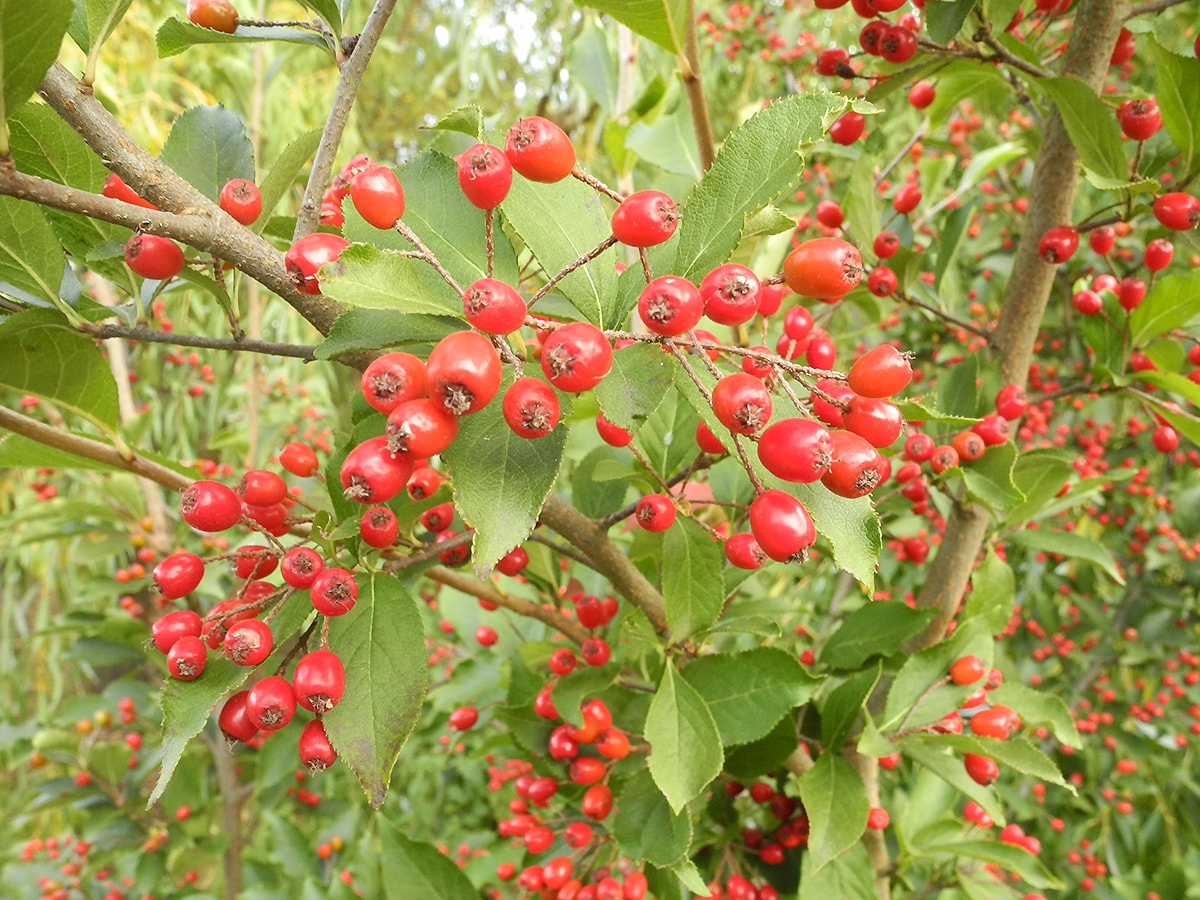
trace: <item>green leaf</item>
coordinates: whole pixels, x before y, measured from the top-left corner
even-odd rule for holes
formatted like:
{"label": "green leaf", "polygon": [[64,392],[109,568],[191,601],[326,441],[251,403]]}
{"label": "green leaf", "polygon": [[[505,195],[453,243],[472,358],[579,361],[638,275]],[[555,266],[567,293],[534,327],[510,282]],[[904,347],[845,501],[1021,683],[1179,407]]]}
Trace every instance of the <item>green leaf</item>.
{"label": "green leaf", "polygon": [[[873,243],[880,230],[880,201],[878,192],[874,186],[874,158],[870,155],[865,153],[851,170],[843,204],[846,221],[854,236],[855,243],[874,257]],[[888,79],[885,84],[890,83],[899,79]]]}
{"label": "green leaf", "polygon": [[87,45],[81,48],[86,52],[92,52],[106,41],[123,17],[133,0],[81,0],[86,20],[88,38]]}
{"label": "green leaf", "polygon": [[1102,191],[1121,191],[1133,194],[1149,193],[1153,194],[1161,190],[1161,183],[1153,179],[1146,179],[1132,180],[1128,178],[1115,178],[1103,175],[1085,166],[1083,172],[1085,179],[1092,187]]}
{"label": "green leaf", "polygon": [[934,289],[938,290],[948,269],[957,256],[978,202],[973,201],[952,210],[941,230],[934,270]]}
{"label": "green leaf", "polygon": [[1035,690],[1017,682],[1008,681],[989,692],[989,703],[1006,705],[1017,712],[1026,726],[1043,726],[1049,728],[1059,742],[1074,748],[1082,748],[1082,744],[1071,712],[1062,698]]}
{"label": "green leaf", "polygon": [[460,107],[445,115],[434,124],[428,127],[433,130],[444,130],[458,132],[469,136],[478,141],[482,138],[484,125],[482,109],[477,105],[472,104]]}
{"label": "green leaf", "polygon": [[1005,627],[1011,615],[1015,594],[1015,578],[1010,566],[998,557],[990,547],[984,561],[973,571],[971,579],[971,590],[967,597],[963,615],[964,620],[979,617],[985,622],[990,633],[999,634]]}
{"label": "green leaf", "polygon": [[1138,39],[1148,43],[1152,59],[1155,78],[1155,98],[1162,117],[1164,128],[1183,156],[1183,171],[1194,173],[1200,160],[1200,61],[1194,57],[1181,56],[1168,50],[1156,38],[1146,35]]}
{"label": "green leaf", "polygon": [[253,151],[244,122],[236,113],[219,105],[189,108],[179,115],[174,122],[161,151],[161,159],[210,200],[216,202],[221,190],[228,181],[237,178],[253,181],[255,177]]}
{"label": "green leaf", "polygon": [[0,121],[7,119],[30,97],[57,57],[73,11],[72,0],[49,0],[33,9],[16,0],[0,0]]}
{"label": "green leaf", "polygon": [[319,277],[322,295],[351,306],[408,313],[462,317],[461,302],[455,303],[448,294],[432,292],[415,271],[421,263],[368,244],[354,244],[344,250],[339,259],[322,267]]}
{"label": "green leaf", "polygon": [[690,663],[682,672],[683,677],[703,699],[712,715],[720,735],[722,744],[727,747],[751,743],[770,734],[777,724],[790,710],[808,702],[819,684],[791,654],[777,648],[761,647],[746,652],[703,656]]}
{"label": "green leaf", "polygon": [[[692,397],[686,395],[689,402],[681,400],[678,392],[669,392],[653,415],[637,430],[637,443],[656,472],[669,473],[676,471],[684,461],[694,457],[698,451],[695,442],[695,430],[698,418],[690,404]],[[695,387],[679,368],[675,381],[677,387],[684,385],[698,397]]]}
{"label": "green leaf", "polygon": [[849,676],[840,684],[828,693],[820,703],[822,743],[828,748],[838,748],[850,732],[879,680],[882,672],[882,661],[878,661],[873,667]]}
{"label": "green leaf", "polygon": [[701,695],[668,664],[649,708],[643,732],[650,745],[649,772],[676,814],[720,773],[724,757],[720,736],[712,715]]}
{"label": "green leaf", "polygon": [[1108,550],[1093,539],[1080,534],[1041,528],[1014,532],[1007,537],[1008,543],[1015,543],[1037,551],[1081,559],[1097,566],[1119,584],[1124,584],[1124,580]]}
{"label": "green leaf", "polygon": [[976,417],[978,410],[978,397],[979,357],[972,355],[953,366],[948,373],[939,378],[937,386],[938,406],[949,414],[967,417]]}
{"label": "green leaf", "polygon": [[776,483],[772,484],[801,500],[811,516],[818,531],[832,547],[834,561],[837,567],[851,574],[869,594],[874,588],[875,570],[882,545],[881,527],[878,516],[869,497],[849,499],[838,496],[820,486],[805,484]]}
{"label": "green leaf", "polygon": [[796,220],[792,217],[787,215],[773,205],[769,205],[747,216],[741,235],[742,241],[753,237],[777,235],[786,233],[796,229]]}
{"label": "green leaf", "polygon": [[378,574],[359,577],[359,599],[350,613],[331,619],[329,643],[353,678],[341,702],[323,717],[327,733],[341,760],[353,771],[373,807],[379,808],[384,801],[393,768],[403,745],[418,721],[428,680],[422,623],[414,600],[396,578]]}
{"label": "green leaf", "polygon": [[799,793],[810,822],[810,832],[807,856],[811,857],[811,870],[814,874],[856,843],[865,831],[870,806],[862,779],[852,765],[832,749],[820,755],[812,769],[799,779]]}
{"label": "green leaf", "polygon": [[431,844],[409,840],[399,829],[389,822],[381,820],[379,824],[382,849],[381,857],[384,895],[391,900],[404,900],[418,896],[425,900],[477,900],[479,894],[465,873],[448,857]]}
{"label": "green leaf", "polygon": [[109,432],[115,431],[120,420],[116,384],[102,353],[92,340],[73,330],[59,311],[35,309],[12,315],[0,322],[0,386],[39,397],[87,418]]}
{"label": "green leaf", "polygon": [[898,651],[904,642],[920,633],[932,619],[934,611],[913,609],[900,602],[870,602],[849,615],[820,648],[819,659],[822,664],[834,669],[851,670],[858,669],[871,657],[877,655],[890,656]]}
{"label": "green leaf", "polygon": [[579,5],[598,10],[628,27],[632,31],[652,41],[671,53],[682,55],[689,5],[687,0],[579,0]]}
{"label": "green leaf", "polygon": [[1013,477],[1013,470],[1019,453],[1013,443],[1005,443],[988,448],[982,458],[973,462],[965,463],[961,470],[969,495],[1000,515],[1023,502],[1025,497],[1016,486]]}
{"label": "green leaf", "polygon": [[611,371],[594,390],[601,409],[608,420],[622,428],[633,430],[657,409],[673,382],[673,368],[670,356],[657,344],[639,343],[614,351]]}
{"label": "green leaf", "polygon": [[336,38],[341,38],[342,28],[343,10],[348,0],[301,0],[302,4],[318,14],[329,27],[334,34]]}
{"label": "green leaf", "polygon": [[351,308],[337,317],[325,340],[317,346],[314,355],[317,359],[332,359],[343,353],[397,347],[413,344],[434,344],[451,333],[462,330],[462,321],[451,317],[416,313],[410,314],[387,310],[363,308]]}
{"label": "green leaf", "polygon": [[555,482],[561,464],[566,437],[566,427],[560,427],[544,437],[530,440],[519,436],[507,425],[497,399],[479,412],[460,417],[458,436],[442,456],[453,476],[454,502],[463,520],[476,531],[471,549],[473,564],[477,574],[486,575],[500,558],[524,541],[534,529],[543,504]]}
{"label": "green leaf", "polygon": [[263,202],[262,213],[254,225],[255,231],[261,231],[270,219],[270,214],[284,196],[295,183],[300,172],[315,154],[322,134],[322,129],[314,128],[303,133],[291,141],[278,156],[267,174],[258,185]]}
{"label": "green leaf", "polygon": [[652,123],[637,121],[629,130],[625,140],[626,146],[646,162],[669,172],[698,179],[703,175],[690,109],[682,97],[678,97],[674,109],[670,112],[660,116]]}
{"label": "green leaf", "polygon": [[647,771],[641,771],[620,787],[619,800],[613,815],[613,831],[623,855],[635,860],[642,859],[657,867],[669,867],[685,856],[692,839],[691,818],[685,810],[674,811]]}
{"label": "green leaf", "polygon": [[558,679],[553,688],[551,696],[554,704],[564,720],[576,726],[583,726],[581,704],[598,695],[612,684],[615,674],[609,667],[594,668],[590,666],[584,666]]}
{"label": "green leaf", "polygon": [[1035,450],[1022,453],[1018,458],[1013,470],[1013,482],[1026,498],[1023,502],[1008,510],[1005,520],[1010,523],[1020,523],[1035,517],[1055,498],[1074,472],[1069,456],[1060,450]]}
{"label": "green leaf", "polygon": [[926,13],[930,38],[940,44],[948,44],[959,32],[979,0],[941,0],[928,5]]}
{"label": "green leaf", "polygon": [[1130,338],[1133,347],[1142,347],[1151,341],[1185,324],[1200,313],[1200,270],[1193,270],[1187,274],[1168,275],[1158,280],[1139,306],[1129,316]]}
{"label": "green leaf", "polygon": [[1030,83],[1049,94],[1059,112],[1071,140],[1085,165],[1102,176],[1115,179],[1128,178],[1128,168],[1121,146],[1120,128],[1110,109],[1085,82],[1074,76],[1038,79]]}
{"label": "green leaf", "polygon": [[33,203],[0,195],[0,282],[6,282],[36,298],[58,303],[66,260],[57,237],[41,208]]}
{"label": "green leaf", "polygon": [[712,626],[720,616],[724,601],[722,574],[724,566],[724,555],[721,545],[689,517],[679,517],[663,536],[661,562],[662,588],[671,642],[678,643]]}
{"label": "green leaf", "polygon": [[[1174,372],[1164,372],[1152,370],[1148,370],[1138,373],[1138,378],[1150,384],[1157,385],[1165,390],[1178,395],[1185,400],[1187,404],[1193,407],[1200,407],[1200,386],[1189,378]],[[1156,404],[1160,413],[1171,408],[1160,400]]]}
{"label": "green leaf", "polygon": [[1000,842],[976,841],[957,841],[938,848],[934,847],[928,848],[932,851],[940,850],[954,856],[966,856],[994,863],[1004,869],[1015,872],[1033,888],[1063,889],[1063,882],[1049,871],[1040,860],[1024,848]]}
{"label": "green leaf", "polygon": [[979,421],[978,417],[971,415],[960,415],[943,412],[928,400],[922,399],[915,400],[909,399],[894,401],[905,420],[911,423],[916,422],[954,425],[959,426],[969,426]]}
{"label": "green leaf", "polygon": [[784,715],[768,735],[753,742],[728,748],[724,765],[726,772],[736,778],[746,781],[777,771],[796,750],[798,742],[797,728],[795,718]]}
{"label": "green leaf", "polygon": [[[597,467],[603,464],[620,465],[619,459],[628,459],[628,452],[603,444],[592,449],[575,467],[571,478],[572,488],[572,502],[581,513],[590,518],[599,518],[615,511],[621,507],[629,487],[626,477],[615,479],[601,479],[594,477]],[[626,464],[626,475],[630,470]]]}
{"label": "green leaf", "polygon": [[963,621],[948,639],[909,657],[897,674],[888,695],[880,730],[887,734],[900,727],[913,728],[935,721],[954,709],[973,691],[972,686],[959,686],[947,683],[935,688],[936,683],[946,680],[950,665],[961,656],[974,653],[988,667],[992,666],[993,642],[987,624],[982,618]]}
{"label": "green leaf", "polygon": [[1074,788],[1066,782],[1058,768],[1050,758],[1026,739],[1017,737],[1001,740],[965,733],[961,734],[910,734],[899,742],[903,752],[911,743],[922,743],[932,746],[948,746],[962,752],[985,756],[995,760],[1000,766],[1070,789],[1074,794]]}
{"label": "green leaf", "polygon": [[814,869],[814,857],[807,853],[802,857],[799,900],[878,900],[872,865],[864,845],[859,842],[818,870]]}
{"label": "green leaf", "polygon": [[1006,818],[1005,807],[992,788],[979,785],[966,773],[962,759],[950,752],[948,747],[906,738],[903,743],[904,755],[938,777],[981,806],[994,820],[998,825],[1004,825]]}
{"label": "green leaf", "polygon": [[159,58],[167,58],[182,53],[192,46],[200,44],[242,44],[266,41],[281,41],[303,44],[323,48],[327,46],[321,37],[313,31],[281,26],[251,27],[240,25],[235,33],[231,34],[202,27],[171,16],[165,20],[156,33],[156,50]]}
{"label": "green leaf", "polygon": [[804,165],[799,152],[801,146],[819,141],[830,124],[846,106],[846,99],[828,93],[812,92],[777,99],[730,134],[709,169],[687,198],[678,232],[678,248],[674,272],[696,283],[714,267],[725,262],[740,242],[747,218],[773,201],[796,181]]}
{"label": "green leaf", "polygon": [[[501,208],[509,224],[525,243],[541,266],[547,278],[552,277],[611,237],[611,226],[597,193],[577,179],[567,178],[553,184],[533,183],[521,177],[514,177],[511,189]],[[613,261],[615,253],[610,249],[558,281],[554,288],[588,321],[600,328],[620,327],[615,315],[617,275]],[[569,217],[563,210],[571,210]]]}
{"label": "green leaf", "polygon": [[167,788],[186,747],[203,729],[219,701],[242,684],[252,670],[245,667],[240,667],[223,658],[215,656],[210,658],[201,676],[193,681],[166,680],[160,697],[163,716],[162,767],[157,781],[147,801],[147,809],[152,808]]}

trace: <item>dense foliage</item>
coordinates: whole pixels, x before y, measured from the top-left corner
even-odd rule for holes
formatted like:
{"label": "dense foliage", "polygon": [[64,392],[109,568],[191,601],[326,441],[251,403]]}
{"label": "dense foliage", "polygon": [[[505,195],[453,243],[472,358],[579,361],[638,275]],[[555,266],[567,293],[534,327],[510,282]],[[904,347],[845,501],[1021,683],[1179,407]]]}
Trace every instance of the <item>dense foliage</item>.
{"label": "dense foliage", "polygon": [[793,0],[720,6],[683,0],[357,6],[328,0],[236,10],[225,0],[190,0],[186,11],[110,0],[45,0],[37,14],[0,0],[0,436],[4,799],[1,882],[28,897],[749,898],[1192,898],[1200,881],[1200,617],[1200,199],[1200,75],[1195,0]]}

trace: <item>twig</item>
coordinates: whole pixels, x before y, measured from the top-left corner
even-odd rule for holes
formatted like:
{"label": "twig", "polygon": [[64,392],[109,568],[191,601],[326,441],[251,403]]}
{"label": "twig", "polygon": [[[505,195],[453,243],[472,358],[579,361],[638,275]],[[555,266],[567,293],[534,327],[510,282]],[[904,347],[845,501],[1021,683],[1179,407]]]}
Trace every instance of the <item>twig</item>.
{"label": "twig", "polygon": [[1150,2],[1137,6],[1124,17],[1126,21],[1137,16],[1149,14],[1155,14],[1174,6],[1189,2],[1189,0],[1155,0],[1155,2]]}
{"label": "twig", "polygon": [[416,249],[418,257],[422,259],[435,269],[447,284],[461,297],[464,292],[452,275],[448,272],[434,253],[425,245],[414,231],[401,221],[397,221],[394,229],[413,244]]}
{"label": "twig", "polygon": [[289,344],[250,339],[214,338],[198,335],[190,335],[160,331],[145,327],[128,327],[110,323],[93,324],[87,323],[78,327],[80,331],[100,339],[111,339],[116,338],[140,342],[165,344],[205,349],[229,351],[241,351],[281,357],[296,358],[308,361],[313,360],[315,347]]}
{"label": "twig", "polygon": [[923,302],[909,295],[897,292],[896,296],[904,303],[924,310],[954,326],[975,334],[983,338],[990,345],[994,344],[993,335],[988,331],[974,324],[958,318],[931,305]]}
{"label": "twig", "polygon": [[617,239],[614,235],[610,235],[594,248],[567,265],[552,277],[540,288],[533,295],[530,299],[528,306],[532,307],[536,302],[552,290],[555,285],[568,275],[590,262],[617,243]]}
{"label": "twig", "polygon": [[623,195],[609,187],[598,179],[577,167],[570,172],[572,176],[591,187],[598,192],[606,195],[619,203],[625,199]]}
{"label": "twig", "polygon": [[315,231],[317,226],[322,197],[329,182],[335,157],[360,83],[364,75],[368,63],[395,6],[396,0],[376,0],[359,36],[354,50],[341,68],[339,83],[313,163],[303,200],[299,209],[293,239],[297,239]]}

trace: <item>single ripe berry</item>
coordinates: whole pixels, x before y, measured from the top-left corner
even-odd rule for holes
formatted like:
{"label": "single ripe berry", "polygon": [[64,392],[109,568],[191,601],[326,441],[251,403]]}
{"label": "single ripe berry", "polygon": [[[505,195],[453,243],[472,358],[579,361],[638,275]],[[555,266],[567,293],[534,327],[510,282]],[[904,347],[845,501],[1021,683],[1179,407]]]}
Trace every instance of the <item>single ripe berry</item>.
{"label": "single ripe berry", "polygon": [[195,554],[185,551],[180,551],[165,558],[156,565],[152,573],[155,585],[165,599],[172,600],[185,596],[198,586],[204,575],[204,562]]}
{"label": "single ripe berry", "polygon": [[469,202],[477,208],[488,210],[495,208],[505,199],[511,187],[513,168],[507,156],[496,146],[478,142],[470,147],[456,158],[459,185]]}
{"label": "single ripe berry", "polygon": [[324,567],[324,559],[312,548],[297,546],[289,549],[283,556],[280,563],[280,570],[283,581],[290,587],[298,589],[309,589],[316,577]]}
{"label": "single ripe berry", "polygon": [[379,549],[391,546],[395,541],[399,532],[399,526],[397,518],[394,512],[386,506],[373,506],[364,512],[360,518],[360,535],[364,543],[371,547]]}
{"label": "single ripe berry", "polygon": [[200,637],[202,629],[202,620],[198,614],[190,610],[178,610],[166,614],[154,622],[151,628],[151,634],[154,645],[161,653],[166,654],[179,639],[186,636]]}
{"label": "single ripe berry", "polygon": [[[459,426],[458,417],[445,409],[444,405],[430,399],[422,397],[405,401],[396,406],[389,414],[385,431],[386,445],[389,452],[400,454],[416,459],[426,458],[439,454],[449,446],[457,435]],[[411,481],[411,475],[406,481],[406,487]]]}
{"label": "single ripe berry", "polygon": [[464,316],[471,325],[483,332],[496,335],[506,335],[519,328],[524,322],[527,311],[525,302],[514,288],[506,283],[495,279],[485,278],[476,281],[465,289],[463,297]]}
{"label": "single ripe berry", "polygon": [[356,603],[358,595],[358,586],[352,574],[347,570],[336,567],[323,568],[315,578],[310,589],[310,598],[315,609],[323,615],[332,616],[340,616],[350,611]]}
{"label": "single ripe berry", "polygon": [[1160,224],[1171,230],[1182,231],[1195,228],[1200,222],[1200,198],[1181,192],[1169,192],[1161,195],[1154,201],[1153,212]]}
{"label": "single ripe berry", "polygon": [[176,640],[167,652],[167,665],[169,673],[176,679],[187,681],[196,679],[203,673],[207,660],[207,649],[203,642],[197,636],[185,635]]}
{"label": "single ripe berry", "polygon": [[829,128],[829,137],[836,143],[846,146],[853,144],[862,137],[865,129],[865,116],[852,110],[848,110],[840,116]]}
{"label": "single ripe berry", "polygon": [[322,266],[337,260],[350,243],[344,237],[324,232],[315,232],[301,238],[291,245],[284,257],[285,268],[289,277],[297,289],[306,294],[314,295],[321,293],[317,276]]}
{"label": "single ripe berry", "polygon": [[219,207],[241,224],[248,226],[254,223],[261,213],[263,203],[260,189],[251,181],[244,179],[232,179],[224,185],[219,195],[218,201]]}
{"label": "single ripe berry", "polygon": [[459,331],[444,338],[432,349],[426,364],[426,384],[428,396],[454,416],[473,413],[485,407],[500,389],[502,375],[502,368],[497,350],[487,338],[477,332]]}
{"label": "single ripe berry", "polygon": [[789,482],[808,483],[817,481],[827,472],[833,461],[833,450],[829,430],[822,424],[809,418],[789,418],[771,423],[761,434],[757,446],[757,452],[760,462],[775,476]]}
{"label": "single ripe berry", "polygon": [[185,522],[198,531],[212,533],[223,531],[233,526],[242,517],[242,501],[233,490],[219,482],[202,480],[191,483],[181,494],[180,505],[181,514]]}
{"label": "single ripe berry", "polygon": [[724,550],[726,558],[733,566],[747,570],[759,569],[768,558],[751,532],[740,532],[734,534],[726,541]]}
{"label": "single ripe berry", "polygon": [[1123,134],[1133,140],[1141,142],[1147,140],[1161,128],[1162,124],[1161,114],[1154,98],[1124,101],[1118,108],[1117,117]]}
{"label": "single ripe berry", "polygon": [[968,655],[959,658],[950,666],[950,677],[955,685],[965,685],[974,684],[986,675],[986,668],[976,655]]}
{"label": "single ripe berry", "polygon": [[829,432],[833,446],[833,462],[829,470],[821,479],[823,485],[834,493],[851,499],[867,495],[888,477],[890,468],[887,458],[880,455],[877,449],[862,437],[848,430],[834,429]]}
{"label": "single ripe berry", "polygon": [[386,415],[402,402],[424,396],[426,375],[424,360],[400,350],[384,354],[372,361],[363,372],[360,383],[363,396],[371,407]]}
{"label": "single ripe berry", "polygon": [[569,136],[554,122],[539,116],[521,118],[510,127],[506,138],[505,153],[513,168],[524,177],[532,181],[547,183],[556,182],[569,175],[575,166],[576,154]]}
{"label": "single ripe berry", "polygon": [[292,687],[298,704],[309,711],[324,714],[338,704],[344,694],[346,677],[343,664],[337,654],[327,649],[318,649],[303,656],[297,663],[293,675]]}
{"label": "single ripe berry", "polygon": [[282,448],[279,457],[280,465],[288,472],[298,477],[312,477],[319,469],[319,461],[315,451],[309,445],[298,442],[290,442]]}
{"label": "single ripe berry", "polygon": [[634,433],[618,426],[610,421],[601,412],[596,415],[595,423],[597,432],[603,441],[613,447],[626,447],[633,441]]}
{"label": "single ripe berry", "polygon": [[883,344],[873,348],[855,361],[849,372],[848,383],[851,390],[863,397],[882,398],[891,397],[908,386],[912,379],[912,368],[910,362],[900,351],[890,344]]}
{"label": "single ripe berry", "polygon": [[266,660],[273,648],[273,635],[269,625],[258,619],[248,619],[232,624],[226,633],[223,643],[225,655],[239,666],[256,666]]}
{"label": "single ripe berry", "polygon": [[235,32],[238,24],[239,18],[236,8],[227,0],[188,0],[186,11],[187,17],[191,23],[208,29],[231,34]]}
{"label": "single ripe berry", "polygon": [[246,710],[246,699],[249,693],[246,689],[235,693],[229,697],[223,705],[218,716],[218,726],[227,740],[231,742],[239,741],[245,742],[255,737],[258,732],[258,726],[251,721]]}
{"label": "single ripe berry", "polygon": [[478,711],[473,707],[469,706],[465,706],[457,709],[452,712],[449,717],[449,724],[452,729],[459,731],[464,731],[468,730],[474,726],[478,720]]}
{"label": "single ripe berry", "polygon": [[638,301],[638,313],[643,323],[650,331],[663,336],[674,337],[684,335],[698,324],[704,312],[704,304],[699,289],[686,279],[669,275],[651,280],[642,291]]}
{"label": "single ripe berry", "polygon": [[666,530],[674,523],[677,513],[677,509],[671,498],[663,494],[650,494],[641,498],[636,506],[634,516],[636,523],[649,532],[661,532]]}
{"label": "single ripe berry", "polygon": [[802,558],[807,550],[815,541],[816,531],[810,515],[799,500],[780,490],[767,490],[760,494],[751,504],[749,512],[751,531],[762,550],[772,559],[783,562]]}
{"label": "single ripe berry", "polygon": [[769,391],[761,380],[744,372],[736,372],[722,377],[712,391],[712,402],[715,415],[722,424],[737,434],[750,435],[760,431],[769,421],[772,410],[772,403]]}
{"label": "single ripe berry", "polygon": [[403,490],[413,468],[412,460],[408,454],[394,452],[389,446],[387,435],[370,438],[353,448],[347,455],[340,469],[339,478],[346,498],[365,504],[372,505],[385,503]]}
{"label": "single ripe berry", "polygon": [[524,438],[535,439],[547,435],[556,427],[560,417],[560,406],[557,395],[551,387],[541,380],[527,376],[518,379],[506,390],[502,402],[502,410],[505,420],[514,433]]}
{"label": "single ripe berry", "polygon": [[349,183],[349,194],[356,210],[363,219],[376,228],[383,229],[392,229],[404,213],[405,201],[403,189],[394,171],[387,166],[369,166],[355,175]]}
{"label": "single ripe berry", "polygon": [[612,346],[601,330],[588,322],[572,322],[555,330],[544,342],[541,357],[541,367],[547,379],[561,391],[575,393],[592,389],[610,372],[612,363]]}
{"label": "single ripe berry", "polygon": [[295,714],[296,700],[291,683],[281,676],[267,676],[250,688],[246,700],[246,711],[249,718],[257,728],[267,731],[277,731],[289,723]]}
{"label": "single ripe berry", "polygon": [[991,758],[976,754],[966,753],[964,757],[964,767],[969,777],[977,783],[983,786],[988,786],[994,783],[999,776],[999,767]]}
{"label": "single ripe berry", "polygon": [[337,754],[328,737],[323,722],[319,719],[315,719],[305,724],[298,739],[298,752],[301,762],[309,772],[316,773],[325,770],[337,760]]}
{"label": "single ripe berry", "polygon": [[167,238],[139,233],[132,236],[127,242],[124,253],[125,262],[137,274],[152,280],[163,280],[174,277],[183,269],[185,262],[183,251],[175,242]]}
{"label": "single ripe berry", "polygon": [[838,238],[815,238],[803,243],[789,254],[784,263],[784,276],[789,287],[799,295],[816,299],[839,298],[856,286],[861,279],[863,271],[862,261],[858,249],[851,244]]}
{"label": "single ripe berry", "polygon": [[699,289],[704,305],[704,312],[712,321],[725,325],[737,325],[746,322],[757,313],[761,284],[758,278],[750,269],[736,263],[728,263],[711,270],[701,282]]}
{"label": "single ripe berry", "polygon": [[643,248],[657,245],[666,241],[674,234],[679,222],[679,213],[671,197],[663,192],[652,190],[643,190],[630,195],[619,205],[612,218],[613,234],[619,242],[632,247]]}
{"label": "single ripe berry", "polygon": [[1066,225],[1058,225],[1052,227],[1045,232],[1039,241],[1038,252],[1042,260],[1051,264],[1058,264],[1068,261],[1074,254],[1078,248],[1079,238],[1078,232],[1073,227]]}

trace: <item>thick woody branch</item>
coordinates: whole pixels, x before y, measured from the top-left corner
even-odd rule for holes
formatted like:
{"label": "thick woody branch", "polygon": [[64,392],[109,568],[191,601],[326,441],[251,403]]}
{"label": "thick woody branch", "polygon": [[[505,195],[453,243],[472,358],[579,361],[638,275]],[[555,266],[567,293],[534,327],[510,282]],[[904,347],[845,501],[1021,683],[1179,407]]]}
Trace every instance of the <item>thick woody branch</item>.
{"label": "thick woody branch", "polygon": [[[140,194],[167,213],[142,209],[136,222],[125,203],[111,206],[87,199],[96,196],[79,191],[69,194],[54,191],[47,181],[36,189],[48,198],[44,201],[33,195],[25,198],[135,228],[149,221],[148,231],[177,239],[197,249],[232,262],[252,278],[285,300],[321,333],[326,334],[341,311],[341,306],[323,296],[300,293],[285,272],[282,254],[261,237],[236,222],[179,175],[143,148],[91,94],[81,89],[79,83],[65,67],[57,63],[45,74],[38,91],[55,112],[84,139],[102,161]],[[0,191],[11,194],[9,186],[19,184],[26,190],[34,190],[28,181],[11,182],[12,176],[0,177]]]}
{"label": "thick woody branch", "polygon": [[555,531],[586,555],[595,569],[605,575],[617,591],[645,614],[653,626],[661,633],[667,632],[663,597],[616,544],[609,540],[603,529],[552,492],[541,510],[540,522]]}
{"label": "thick woody branch", "polygon": [[323,194],[330,181],[333,164],[360,84],[372,55],[395,6],[397,0],[377,0],[373,7],[349,57],[342,66],[337,90],[313,164],[301,206],[298,212],[294,238],[298,239],[316,230]]}
{"label": "thick woody branch", "polygon": [[581,645],[589,636],[587,630],[578,623],[568,619],[556,610],[525,599],[500,592],[492,585],[459,571],[436,565],[422,574],[434,581],[462,592],[490,602],[523,616],[536,619],[560,632],[577,645]]}

